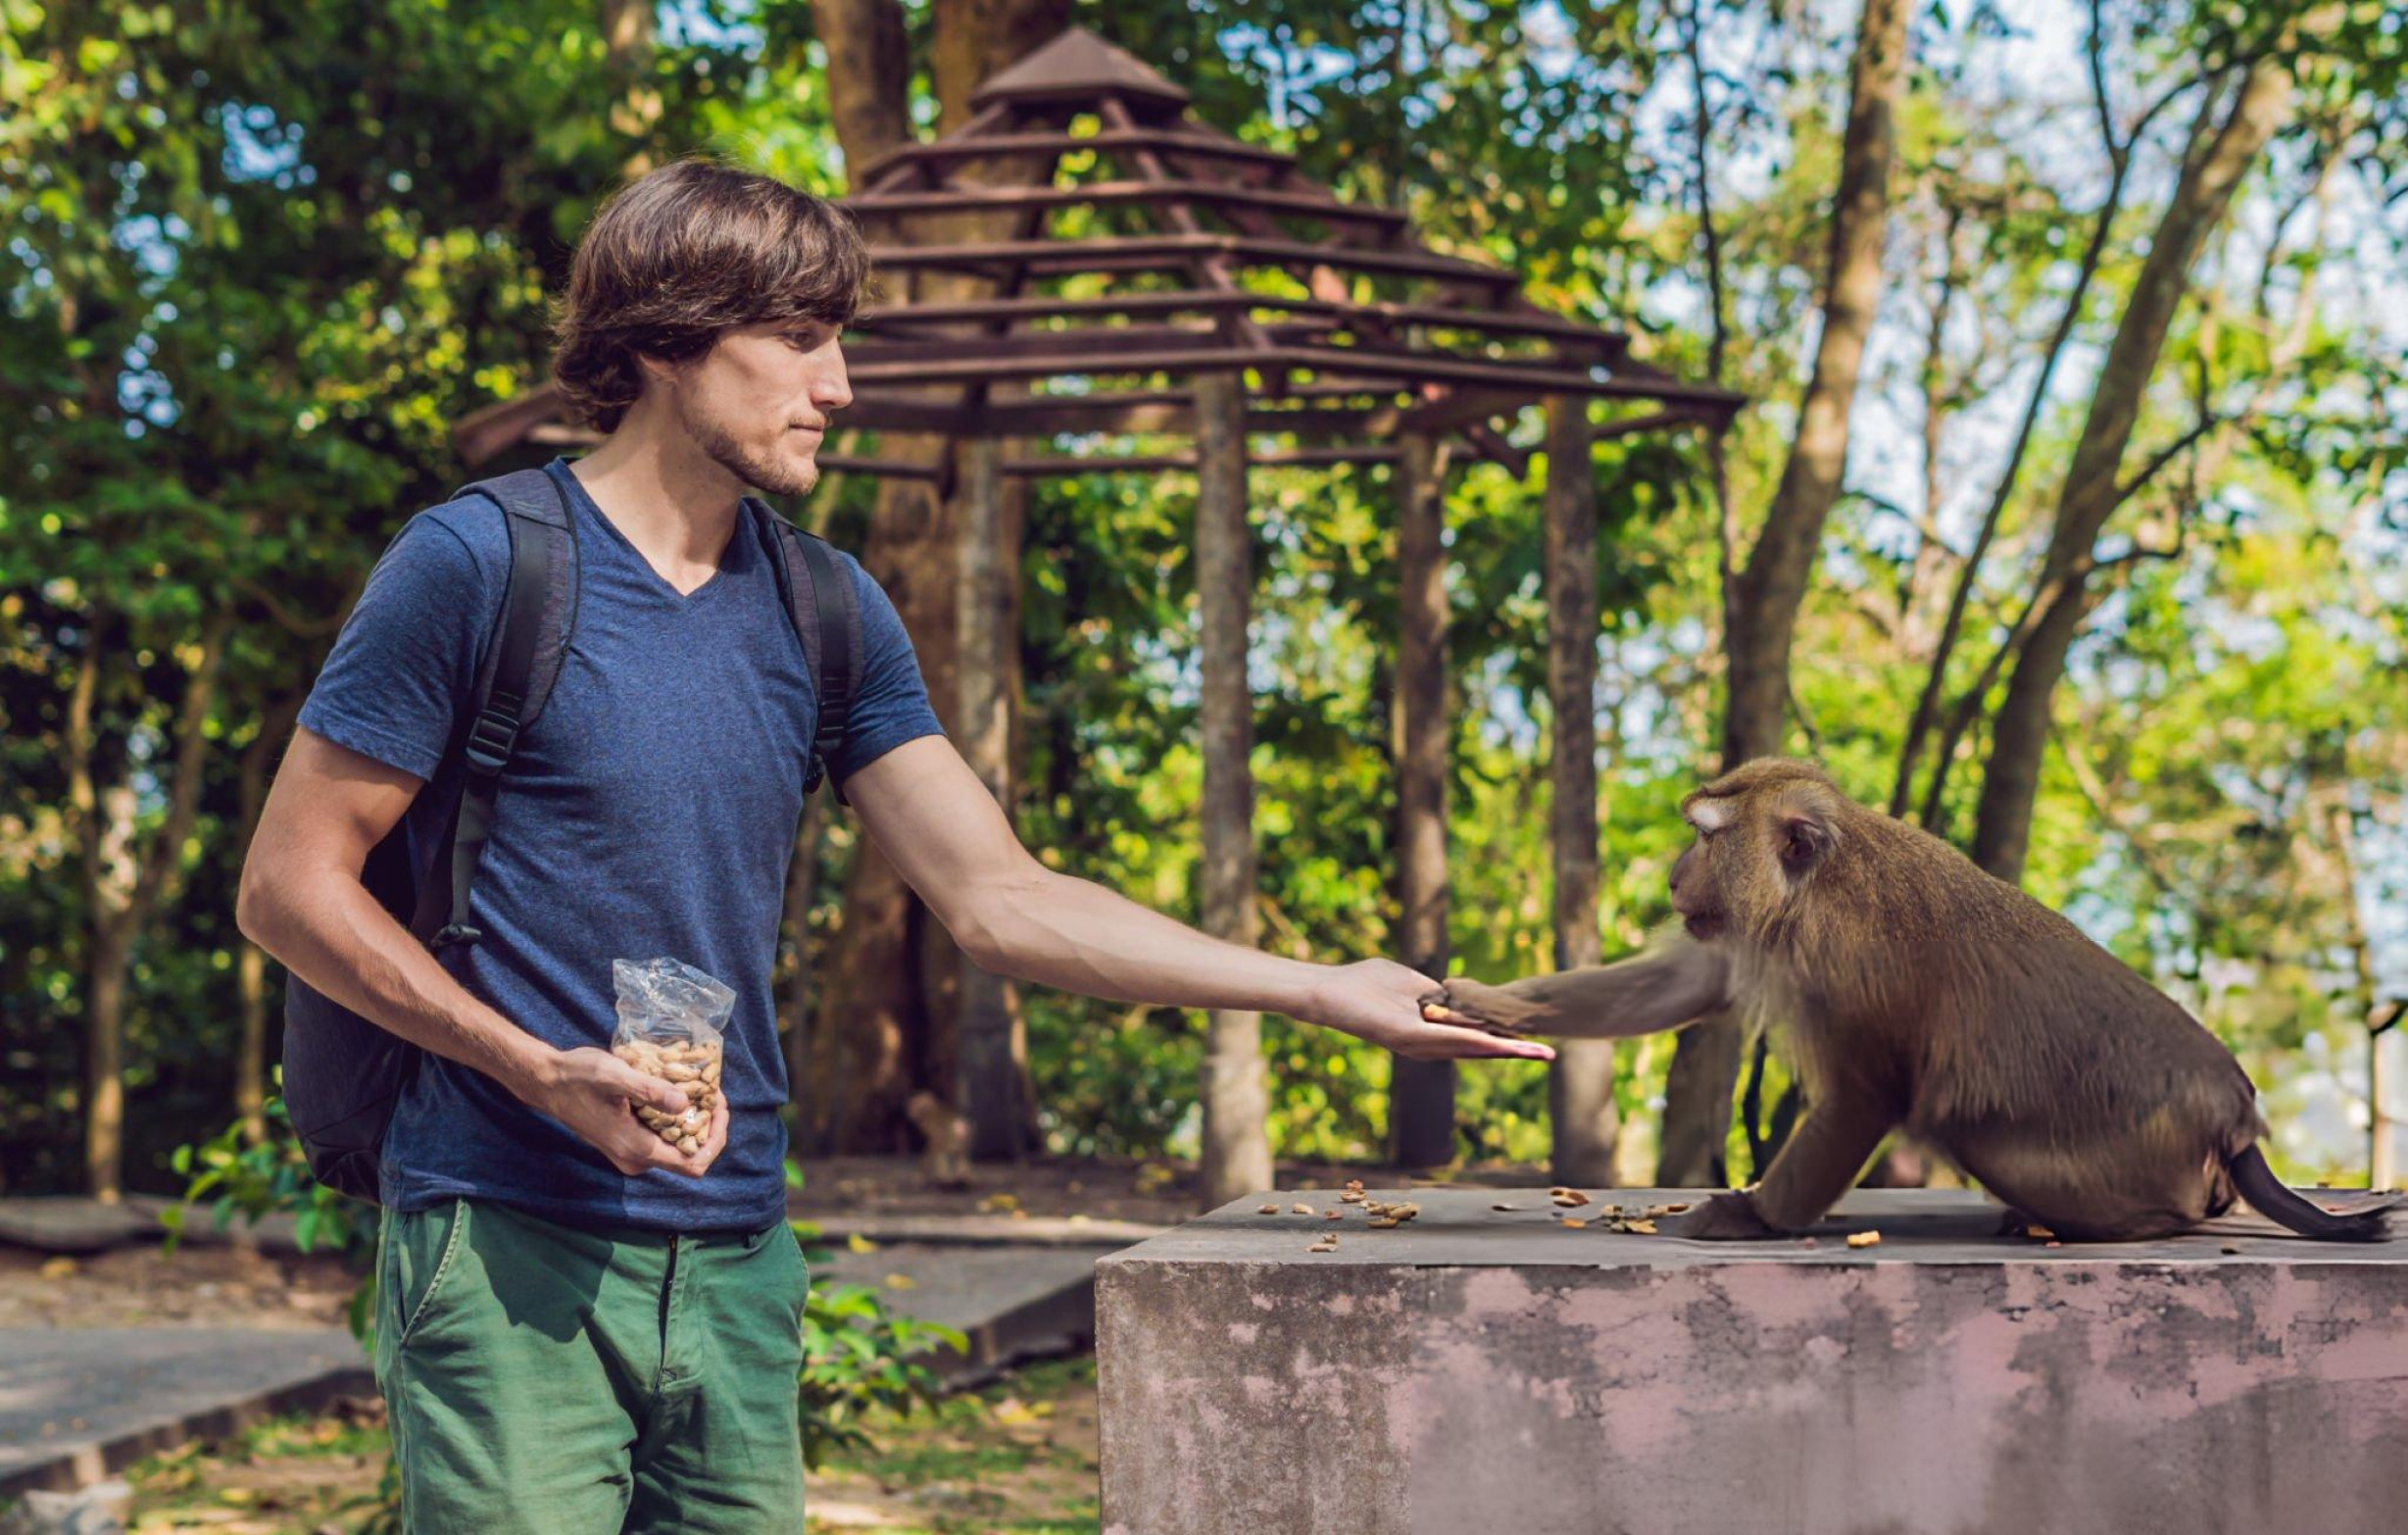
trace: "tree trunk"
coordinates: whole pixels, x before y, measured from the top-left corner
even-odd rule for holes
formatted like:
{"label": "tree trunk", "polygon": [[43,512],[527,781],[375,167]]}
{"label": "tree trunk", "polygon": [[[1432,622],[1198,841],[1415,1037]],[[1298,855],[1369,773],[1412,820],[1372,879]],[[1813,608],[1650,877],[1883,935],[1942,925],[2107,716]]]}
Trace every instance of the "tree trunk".
{"label": "tree trunk", "polygon": [[[1000,443],[987,438],[959,444],[961,526],[958,603],[959,704],[955,741],[970,768],[1009,815],[1011,799],[1011,665],[1018,652],[1016,583],[1021,540],[1002,477]],[[1028,1073],[1025,1029],[1006,981],[963,957],[959,965],[960,1010],[957,1022],[956,1080],[950,1101],[970,1121],[970,1156],[983,1161],[1019,1160],[1035,1150],[1039,1140],[1033,1091]]]}
{"label": "tree trunk", "polygon": [[603,20],[606,73],[623,91],[609,111],[609,126],[637,145],[620,167],[623,177],[631,181],[650,172],[656,163],[649,143],[663,111],[662,96],[649,77],[657,32],[656,0],[603,0]]}
{"label": "tree trunk", "polygon": [[2400,1119],[2396,1107],[2400,1094],[2399,1055],[2408,1048],[2408,1032],[2400,1026],[2403,1014],[2408,1014],[2408,1000],[2389,1003],[2374,1020],[2374,1030],[2370,1035],[2369,1086],[2370,1100],[2370,1189],[2388,1190],[2400,1187]]}
{"label": "tree trunk", "polygon": [[[946,933],[873,846],[858,848],[845,893],[843,922],[827,961],[824,996],[811,1042],[812,1108],[802,1140],[805,1152],[905,1152],[917,1140],[902,1109],[912,1093],[926,1087],[951,1103],[963,1078],[957,1029],[964,961]],[[924,480],[882,480],[861,563],[887,591],[912,639],[933,705],[951,736],[959,740],[962,645],[958,586],[966,512],[958,493],[942,494]],[[902,12],[891,0],[814,0],[814,21],[830,56],[829,86],[840,144],[855,176],[878,154],[909,137],[908,60],[902,49]],[[949,61],[935,72],[942,124],[959,123],[975,85],[1058,31],[1066,12],[1058,0],[940,0],[933,19],[935,47]],[[993,285],[954,276],[930,279],[885,295],[887,302],[977,295]],[[944,462],[949,444],[931,437],[890,433],[880,443],[884,455],[926,465]],[[1016,607],[1000,632],[1015,637],[1002,659],[1007,669],[1016,665]],[[1016,679],[1007,670],[1003,697],[1017,698]],[[1005,1136],[1033,1137],[1033,1118]],[[1025,1074],[1025,1056],[1014,1056],[1012,1070]],[[1016,539],[1007,557],[1016,576]]]}
{"label": "tree trunk", "polygon": [[784,910],[796,960],[782,1011],[789,1101],[796,1141],[813,1141],[821,1121],[821,1101],[814,1091],[812,1049],[816,969],[811,961],[811,912],[816,901],[821,843],[825,824],[824,796],[816,794],[806,800],[799,821],[795,846],[790,861]]}
{"label": "tree trunk", "polygon": [[[1252,945],[1257,933],[1256,862],[1253,828],[1252,698],[1246,669],[1253,578],[1243,381],[1235,374],[1211,373],[1195,379],[1199,474],[1196,538],[1201,661],[1202,812],[1202,901],[1204,931],[1231,942]],[[1208,1025],[1201,1087],[1203,1108],[1202,1195],[1206,1209],[1273,1186],[1273,1171],[1267,1134],[1267,1093],[1257,1013],[1213,1010]]]}
{"label": "tree trunk", "polygon": [[2408,1013],[2408,1002],[2381,1003],[2371,942],[2363,922],[2354,854],[2356,817],[2346,798],[2335,802],[2328,812],[2328,826],[2340,877],[2339,897],[2343,914],[2343,929],[2353,965],[2352,1011],[2368,1027],[2369,1188],[2379,1190],[2390,1187],[2397,1179],[2396,1124],[2390,1114],[2390,1064],[2386,1059],[2386,1036],[2394,1034],[2403,1013]]}
{"label": "tree trunk", "polygon": [[[1601,959],[1597,910],[1598,841],[1597,752],[1597,654],[1599,629],[1596,487],[1586,400],[1556,396],[1547,401],[1548,437],[1543,564],[1548,630],[1548,690],[1552,718],[1550,756],[1553,963],[1558,971],[1597,966]],[[1614,1095],[1614,1043],[1608,1040],[1559,1041],[1548,1077],[1552,1178],[1559,1184],[1592,1187],[1611,1185],[1618,1120]]]}
{"label": "tree trunk", "polygon": [[[1825,523],[1843,484],[1852,402],[1881,290],[1881,261],[1894,145],[1894,114],[1904,71],[1908,10],[1905,0],[1865,0],[1851,72],[1851,96],[1830,230],[1822,331],[1793,448],[1757,540],[1726,605],[1728,686],[1723,747],[1724,768],[1783,750],[1792,640]],[[1742,1052],[1740,1020],[1727,1014],[1698,1023],[1682,1035],[1668,1078],[1658,1183],[1676,1188],[1727,1182],[1723,1162]]]}
{"label": "tree trunk", "polygon": [[109,614],[95,613],[89,620],[71,697],[65,733],[71,810],[79,846],[86,925],[84,1089],[87,1192],[102,1203],[117,1203],[123,1184],[123,1031],[126,976],[135,944],[152,915],[172,899],[180,885],[182,848],[192,831],[208,744],[204,731],[231,625],[231,615],[221,611],[207,619],[199,642],[200,657],[187,681],[171,733],[175,753],[167,790],[168,813],[145,840],[137,838],[137,798],[130,783],[97,789],[92,773],[96,737],[94,718],[104,649],[114,628]]}
{"label": "tree trunk", "polygon": [[266,972],[266,953],[246,939],[237,950],[237,981],[240,1021],[233,1085],[233,1104],[245,1142],[253,1146],[264,1145],[269,1137],[265,1115],[269,1008]]}
{"label": "tree trunk", "polygon": [[1070,0],[936,0],[929,57],[930,79],[939,104],[938,133],[950,132],[969,117],[968,97],[985,79],[1048,42],[1068,26],[1071,13]]}
{"label": "tree trunk", "polygon": [[[1402,434],[1395,473],[1398,525],[1399,641],[1392,720],[1398,780],[1397,958],[1433,978],[1445,978],[1449,960],[1446,814],[1450,725],[1446,708],[1448,605],[1445,587],[1445,461],[1439,444],[1426,433]],[[1456,1073],[1453,1062],[1421,1062],[1391,1054],[1390,1155],[1399,1165],[1427,1168],[1449,1165],[1455,1158],[1454,1112]]]}
{"label": "tree trunk", "polygon": [[86,995],[84,1153],[88,1195],[103,1204],[117,1204],[122,1196],[123,1105],[123,1002],[129,954],[125,931],[113,921],[92,935]]}
{"label": "tree trunk", "polygon": [[[904,1108],[913,1093],[926,1087],[950,1102],[958,1074],[952,1025],[957,1017],[960,958],[950,938],[873,842],[857,841],[843,899],[842,919],[826,962],[823,992],[811,1041],[812,1120],[805,1142],[808,1153],[905,1154],[918,1143]],[[959,688],[958,633],[958,506],[921,479],[890,479],[880,483],[876,517],[860,558],[894,604],[912,640],[929,699],[949,736],[958,736]]]}
{"label": "tree trunk", "polygon": [[855,190],[860,190],[860,171],[880,153],[912,137],[908,109],[910,61],[902,8],[897,0],[812,0],[813,25],[827,57],[823,78],[829,97],[833,124]]}
{"label": "tree trunk", "polygon": [[2093,601],[2088,586],[2098,534],[2126,493],[2118,475],[2172,321],[2188,288],[2190,268],[2206,235],[2225,216],[2239,182],[2291,111],[2292,81],[2280,64],[2266,63],[2251,69],[2220,125],[2213,122],[2222,98],[2211,91],[2194,142],[2205,141],[2187,161],[2155,232],[2095,383],[2089,412],[2062,489],[2039,586],[2044,606],[2019,655],[1992,730],[1990,755],[1977,817],[1972,856],[1987,871],[2014,883],[2022,877],[2053,693],[2073,641]]}
{"label": "tree trunk", "polygon": [[[240,1016],[232,1094],[235,1113],[247,1143],[258,1146],[266,1141],[265,1100],[269,1015],[265,952],[246,938],[241,941],[237,953],[237,986]],[[238,797],[241,847],[246,858],[256,832],[272,761],[284,746],[307,693],[295,693],[280,701],[264,718],[258,735],[246,749],[239,768]]]}

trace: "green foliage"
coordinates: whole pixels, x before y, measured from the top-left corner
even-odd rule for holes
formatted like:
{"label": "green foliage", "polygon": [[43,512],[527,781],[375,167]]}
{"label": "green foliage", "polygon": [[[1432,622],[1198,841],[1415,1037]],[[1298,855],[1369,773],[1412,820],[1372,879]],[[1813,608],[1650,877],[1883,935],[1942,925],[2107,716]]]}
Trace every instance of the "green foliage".
{"label": "green foliage", "polygon": [[[873,1448],[866,1424],[873,1414],[903,1415],[937,1402],[942,1384],[925,1358],[942,1349],[966,1352],[967,1340],[958,1329],[912,1318],[889,1310],[875,1290],[856,1283],[814,1283],[810,1287],[803,1324],[805,1362],[801,1372],[799,1407],[807,1464],[817,1469],[832,1453],[860,1453]],[[808,1263],[826,1263],[828,1253],[812,1246],[820,1233],[814,1223],[791,1221]],[[790,1160],[785,1167],[788,1186],[799,1189],[805,1184],[802,1169]]]}
{"label": "green foliage", "polygon": [[[11,1192],[80,1185],[81,1059],[98,970],[123,963],[129,1185],[197,1190],[220,1221],[283,1208],[347,1254],[364,1238],[303,1184],[285,1152],[222,1135],[241,1015],[274,1016],[275,974],[248,993],[230,898],[275,736],[390,530],[460,480],[448,425],[541,376],[548,295],[594,203],[632,163],[709,147],[823,191],[842,185],[809,0],[667,8],[651,54],[614,63],[589,3],[0,4],[0,1160]],[[2093,613],[2058,692],[2057,741],[2043,767],[2026,881],[2197,1008],[2274,1086],[2345,1080],[2361,995],[2406,938],[2383,916],[2401,902],[2403,438],[2399,285],[2408,130],[2395,6],[2113,3],[2096,11],[2109,108],[2134,137],[2134,173],[1941,675],[1943,704],[1972,698],[1934,824],[1967,837],[2004,673],[1981,681],[2026,601],[2095,358],[2120,317],[2190,122],[2239,62],[2274,57],[2295,74],[2297,108],[2201,263],[2140,415],[2131,469],[2216,418],[2109,525]],[[1641,358],[1694,374],[1713,356],[1753,401],[1723,444],[1732,513],[1744,536],[1780,476],[1812,346],[1847,44],[1845,13],[1717,1],[1080,3],[1073,12],[1192,88],[1200,113],[1354,197],[1403,207],[1435,244],[1513,264],[1540,304],[1630,327]],[[1937,626],[2050,331],[2070,299],[2107,176],[2081,90],[2088,10],[1975,7],[1919,15],[1875,352],[1856,407],[1849,475],[1794,642],[1795,749],[1820,754],[1854,793],[1886,804]],[[1197,915],[1192,484],[1121,475],[1037,482],[1027,508],[1021,834],[1048,861],[1189,919]],[[1396,598],[1386,471],[1257,473],[1257,798],[1266,947],[1328,960],[1391,946],[1389,702]],[[1704,443],[1690,432],[1623,437],[1599,450],[1601,940],[1617,954],[1661,917],[1679,795],[1711,762],[1719,707],[1722,522]],[[1538,477],[1479,463],[1451,474],[1452,954],[1458,969],[1498,979],[1551,966]],[[1193,1146],[1198,1019],[1035,991],[1023,999],[1041,1105],[1056,1149],[1151,1156]],[[1387,1064],[1357,1043],[1274,1018],[1265,1023],[1276,1148],[1285,1156],[1366,1157],[1383,1142]],[[1459,1126],[1469,1156],[1534,1158],[1546,1148],[1543,1073],[1510,1065],[1464,1072]],[[1616,1091],[1642,1151],[1668,1051],[1627,1044]],[[94,937],[150,868],[161,899],[121,955]],[[142,865],[172,814],[173,763],[198,736],[189,833]],[[858,548],[870,488],[855,476],[811,509]],[[1708,212],[1725,286],[1719,348],[1702,285]],[[195,725],[181,718],[216,637],[215,696]],[[910,4],[907,25],[923,56],[937,7]],[[1541,440],[1532,411],[1504,424],[1519,447]]]}
{"label": "green foliage", "polygon": [[[957,1329],[910,1318],[888,1309],[873,1288],[853,1283],[814,1284],[803,1319],[806,1360],[800,1378],[800,1407],[807,1463],[816,1469],[830,1453],[863,1451],[873,1446],[863,1418],[873,1410],[901,1413],[936,1401],[941,1381],[920,1360],[941,1348],[964,1349],[967,1342]],[[814,1239],[817,1229],[797,1221],[798,1236]]]}
{"label": "green foliage", "polygon": [[169,1160],[173,1170],[187,1179],[181,1203],[161,1213],[169,1234],[164,1248],[172,1254],[189,1229],[194,1209],[207,1208],[212,1228],[222,1235],[237,1220],[250,1227],[270,1214],[291,1214],[295,1244],[302,1253],[325,1252],[336,1256],[360,1280],[347,1310],[348,1326],[364,1346],[372,1350],[379,1229],[373,1209],[315,1182],[279,1092],[270,1096],[263,1109],[266,1136],[254,1142],[248,1125],[238,1120],[206,1142],[178,1147]]}

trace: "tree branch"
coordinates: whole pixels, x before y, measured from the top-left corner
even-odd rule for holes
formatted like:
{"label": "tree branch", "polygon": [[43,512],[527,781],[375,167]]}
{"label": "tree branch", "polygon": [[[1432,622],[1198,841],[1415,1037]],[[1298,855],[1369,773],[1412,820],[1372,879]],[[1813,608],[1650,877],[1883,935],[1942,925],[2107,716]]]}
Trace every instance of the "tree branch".
{"label": "tree branch", "polygon": [[2063,596],[2072,580],[2067,575],[2043,584],[2029,601],[1973,684],[1959,695],[1941,738],[1920,817],[1927,830],[1938,828],[1948,773],[1956,749],[1979,713],[1981,701],[1995,684],[2006,664],[2019,654],[2050,607]]}
{"label": "tree branch", "polygon": [[279,627],[297,638],[308,639],[321,638],[339,631],[357,598],[358,590],[356,586],[337,612],[329,618],[305,619],[288,607],[271,591],[249,578],[237,576],[232,583],[237,590],[261,604]]}
{"label": "tree branch", "polygon": [[2114,490],[2114,504],[2119,507],[2143,488],[2171,462],[2220,427],[2231,423],[2230,419],[2207,414],[2180,437],[2153,456],[2139,471]]}
{"label": "tree branch", "polygon": [[2177,896],[2179,888],[2158,864],[2154,851],[2146,846],[2138,834],[2123,823],[2115,815],[2109,802],[2111,797],[2095,768],[2064,739],[2062,730],[2051,729],[2050,740],[2065,761],[2080,792],[2098,822],[2112,831],[2131,850],[2138,866],[2163,896]]}
{"label": "tree branch", "polygon": [[205,623],[199,662],[193,668],[177,713],[175,763],[171,781],[168,815],[141,861],[142,875],[132,894],[127,919],[129,928],[138,928],[147,916],[167,901],[179,877],[181,849],[195,818],[208,744],[202,730],[212,705],[233,619],[229,611],[220,609]]}
{"label": "tree branch", "polygon": [[[1922,745],[1938,718],[1947,668],[1960,636],[1972,590],[2010,502],[2059,363],[2080,320],[2102,260],[2125,192],[2130,166],[2128,157],[2113,148],[2112,126],[2105,122],[2104,78],[2097,76],[2100,22],[2097,0],[2093,0],[2091,56],[2103,125],[2111,146],[2111,179],[2094,218],[2073,287],[2048,342],[2012,445],[1976,537],[1959,570],[1925,681],[1903,738],[1890,807],[1892,817],[1902,817],[1911,795]],[[1931,825],[1946,771],[1946,762],[1963,730],[1954,726],[1936,763],[1933,783],[1924,807],[1924,824]],[[1968,695],[1977,700],[1985,694],[2006,657],[2002,649],[1984,669],[1984,680]]]}
{"label": "tree branch", "polygon": [[78,659],[64,728],[62,746],[67,768],[70,808],[74,819],[82,864],[87,911],[97,916],[103,853],[97,795],[91,772],[94,742],[92,723],[104,630],[109,615],[95,611],[83,625],[82,650]]}
{"label": "tree branch", "polygon": [[2089,0],[2089,24],[2086,37],[2085,53],[2091,89],[2091,99],[2098,122],[2101,140],[2116,175],[2121,176],[2127,162],[2130,139],[2120,139],[2115,123],[2104,65],[2105,33],[2103,7],[2099,0]]}
{"label": "tree branch", "polygon": [[[1698,10],[1705,0],[1692,0],[1682,13],[1683,47],[1691,67],[1695,97],[1692,133],[1695,168],[1695,188],[1709,300],[1708,381],[1718,386],[1723,383],[1728,338],[1726,284],[1720,236],[1711,196],[1711,128],[1707,72],[1702,57]],[[1731,629],[1730,611],[1737,580],[1740,530],[1730,492],[1727,453],[1723,430],[1710,432],[1706,445],[1709,472],[1716,501],[1720,587],[1725,613],[1724,631],[1727,637]]]}

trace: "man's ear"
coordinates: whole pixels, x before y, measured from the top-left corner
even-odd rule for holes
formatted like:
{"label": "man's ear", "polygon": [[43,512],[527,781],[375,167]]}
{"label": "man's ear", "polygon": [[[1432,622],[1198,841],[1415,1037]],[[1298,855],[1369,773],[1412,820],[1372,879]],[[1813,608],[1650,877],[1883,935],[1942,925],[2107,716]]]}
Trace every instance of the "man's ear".
{"label": "man's ear", "polygon": [[1813,810],[1800,808],[1785,812],[1776,823],[1779,857],[1785,872],[1794,880],[1801,879],[1823,864],[1838,845],[1839,837],[1836,828],[1829,819]]}

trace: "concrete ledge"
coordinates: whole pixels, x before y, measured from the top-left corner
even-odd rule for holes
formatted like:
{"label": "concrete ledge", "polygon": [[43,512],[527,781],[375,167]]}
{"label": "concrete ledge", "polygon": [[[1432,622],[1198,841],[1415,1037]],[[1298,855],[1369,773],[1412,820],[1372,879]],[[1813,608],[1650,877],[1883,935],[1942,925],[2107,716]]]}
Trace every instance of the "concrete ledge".
{"label": "concrete ledge", "polygon": [[841,1243],[855,1234],[879,1243],[917,1243],[961,1246],[1058,1247],[1110,1250],[1140,1242],[1175,1229],[1168,1225],[1075,1215],[1064,1217],[1032,1216],[1024,1217],[981,1213],[952,1214],[862,1213],[816,1214],[795,1206],[791,1215],[817,1226],[822,1241]]}
{"label": "concrete ledge", "polygon": [[[2408,1501],[2408,1241],[2349,1248],[2280,1238],[2252,1216],[2176,1242],[2057,1248],[1990,1235],[1997,1210],[1970,1194],[1915,1190],[1853,1194],[1813,1243],[1703,1244],[1565,1228],[1543,1191],[1415,1189],[1418,1220],[1378,1232],[1329,1195],[1254,1195],[1097,1265],[1105,1535],[1251,1532],[1372,1535],[1499,1529],[1518,1535],[2125,1535],[2147,1531],[2366,1531],[2395,1527]],[[1624,1207],[1695,1199],[1685,1192],[1617,1190],[1595,1197]],[[1880,1245],[1851,1250],[1843,1233],[1880,1229]],[[1310,1240],[1340,1230],[1336,1254],[1307,1255]]]}

